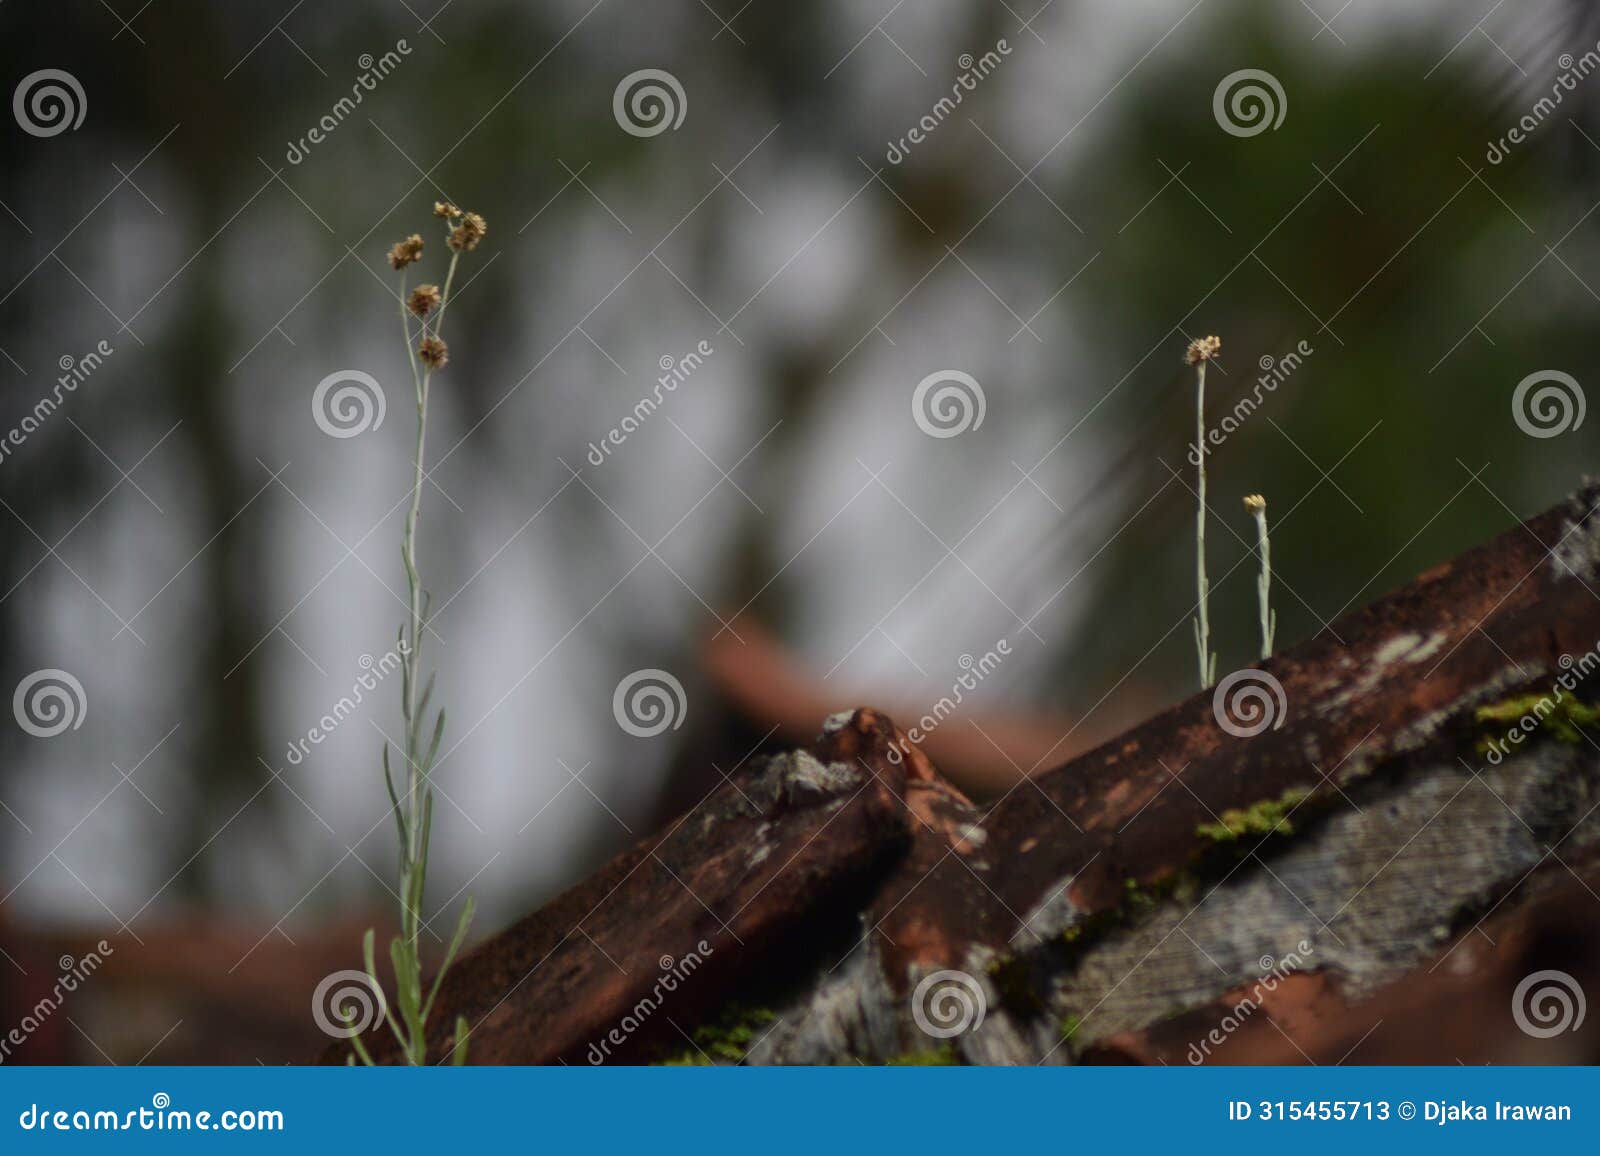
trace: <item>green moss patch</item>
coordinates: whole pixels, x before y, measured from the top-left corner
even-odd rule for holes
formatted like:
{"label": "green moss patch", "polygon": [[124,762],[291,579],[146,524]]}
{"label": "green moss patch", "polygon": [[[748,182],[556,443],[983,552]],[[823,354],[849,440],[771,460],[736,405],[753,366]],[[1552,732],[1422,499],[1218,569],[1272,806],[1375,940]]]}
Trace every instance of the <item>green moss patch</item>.
{"label": "green moss patch", "polygon": [[[1600,726],[1600,706],[1587,704],[1563,692],[1541,694],[1523,694],[1477,708],[1474,717],[1479,724],[1498,724],[1525,734],[1542,731],[1561,741],[1576,744],[1584,738],[1579,728],[1592,728]],[[1480,754],[1488,753],[1492,747],[1498,747],[1504,753],[1509,744],[1503,735],[1481,737],[1476,745]]]}
{"label": "green moss patch", "polygon": [[1225,810],[1220,817],[1220,822],[1199,824],[1196,829],[1196,834],[1217,842],[1233,841],[1245,836],[1293,835],[1294,828],[1288,816],[1311,792],[1304,788],[1290,788],[1276,798],[1262,800],[1245,808]]}
{"label": "green moss patch", "polygon": [[707,1066],[724,1063],[737,1064],[744,1060],[750,1048],[761,1036],[761,1031],[778,1017],[766,1008],[750,1008],[734,1003],[725,1007],[716,1020],[700,1025],[691,1033],[695,1046],[674,1053],[659,1061],[663,1066]]}

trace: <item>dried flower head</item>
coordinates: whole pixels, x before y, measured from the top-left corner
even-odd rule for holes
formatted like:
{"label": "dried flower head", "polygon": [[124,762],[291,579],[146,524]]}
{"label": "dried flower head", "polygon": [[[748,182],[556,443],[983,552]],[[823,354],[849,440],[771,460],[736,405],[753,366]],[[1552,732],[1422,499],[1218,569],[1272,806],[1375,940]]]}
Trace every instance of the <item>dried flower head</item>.
{"label": "dried flower head", "polygon": [[433,216],[442,219],[450,219],[461,215],[461,209],[446,200],[445,202],[435,202],[433,208]]}
{"label": "dried flower head", "polygon": [[439,287],[433,284],[422,284],[415,287],[410,294],[406,304],[410,312],[419,317],[426,317],[441,304],[442,296]]}
{"label": "dried flower head", "polygon": [[422,238],[418,235],[414,234],[397,243],[389,250],[388,257],[389,262],[394,269],[400,270],[421,259],[424,244]]}
{"label": "dried flower head", "polygon": [[1221,342],[1219,337],[1212,335],[1194,340],[1187,348],[1184,360],[1188,365],[1197,365],[1215,358],[1220,354]]}
{"label": "dried flower head", "polygon": [[419,345],[417,352],[420,359],[431,369],[441,369],[448,363],[449,353],[447,345],[437,337],[430,336],[423,339]]}
{"label": "dried flower head", "polygon": [[450,232],[448,243],[452,249],[459,251],[471,251],[476,248],[486,234],[487,226],[485,219],[479,214],[469,212],[461,215],[460,223]]}
{"label": "dried flower head", "polygon": [[1243,497],[1243,504],[1246,511],[1252,514],[1259,514],[1266,510],[1267,502],[1262,494],[1251,494]]}

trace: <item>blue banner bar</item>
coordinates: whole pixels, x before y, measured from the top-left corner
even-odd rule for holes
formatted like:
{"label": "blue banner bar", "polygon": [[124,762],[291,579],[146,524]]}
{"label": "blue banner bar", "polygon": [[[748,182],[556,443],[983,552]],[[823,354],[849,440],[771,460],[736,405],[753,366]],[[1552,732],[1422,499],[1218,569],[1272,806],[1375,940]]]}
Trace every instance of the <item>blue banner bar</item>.
{"label": "blue banner bar", "polygon": [[1600,1136],[1600,1069],[1590,1068],[1081,1068],[621,1069],[55,1068],[0,1069],[0,1152],[248,1147],[257,1150],[333,1151],[335,1143],[356,1150],[456,1151],[461,1144],[515,1143],[518,1151],[645,1152],[751,1149],[767,1154],[879,1151],[979,1152],[1030,1144],[1045,1152],[1080,1151],[1085,1144],[1174,1144],[1173,1152],[1241,1152],[1267,1145],[1297,1153],[1414,1152],[1419,1143],[1448,1143],[1453,1151],[1505,1153],[1507,1143],[1557,1151],[1593,1151]]}

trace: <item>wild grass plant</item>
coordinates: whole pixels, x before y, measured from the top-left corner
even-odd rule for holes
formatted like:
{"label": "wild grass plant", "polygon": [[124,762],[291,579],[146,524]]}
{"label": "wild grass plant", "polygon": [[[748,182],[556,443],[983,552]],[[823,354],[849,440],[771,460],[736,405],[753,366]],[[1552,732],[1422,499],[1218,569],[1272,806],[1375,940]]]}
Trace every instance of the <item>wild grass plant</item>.
{"label": "wild grass plant", "polygon": [[[379,1002],[405,1062],[414,1066],[429,1063],[427,1029],[443,980],[468,932],[474,911],[473,899],[466,899],[441,964],[425,989],[420,945],[433,809],[431,776],[444,734],[446,712],[440,707],[428,725],[435,677],[422,678],[423,637],[429,628],[429,601],[417,567],[417,539],[423,489],[429,395],[434,374],[448,365],[449,351],[441,333],[462,254],[476,249],[488,228],[482,217],[447,203],[436,203],[432,214],[443,222],[450,258],[443,286],[422,282],[407,290],[407,269],[422,259],[424,239],[416,233],[393,245],[387,261],[400,275],[398,294],[405,346],[413,380],[417,416],[410,499],[400,545],[408,592],[408,615],[399,632],[402,665],[403,775],[399,786],[391,767],[388,742],[383,747],[382,768],[398,836],[398,887],[400,931],[389,944],[395,999]],[[465,1017],[458,1016],[447,1052],[457,1066],[466,1060],[469,1030]],[[375,932],[369,928],[363,940],[363,965],[375,992],[383,991],[375,960]],[[352,1035],[352,1062],[375,1063],[359,1035]]]}

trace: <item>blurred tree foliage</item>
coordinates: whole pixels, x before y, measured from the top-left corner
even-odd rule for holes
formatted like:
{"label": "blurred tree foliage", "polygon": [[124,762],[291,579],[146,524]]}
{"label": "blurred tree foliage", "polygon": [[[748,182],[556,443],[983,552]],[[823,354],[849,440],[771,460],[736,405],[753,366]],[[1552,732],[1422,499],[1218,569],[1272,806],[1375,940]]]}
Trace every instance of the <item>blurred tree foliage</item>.
{"label": "blurred tree foliage", "polygon": [[[1510,419],[1511,390],[1535,369],[1590,370],[1596,317],[1596,93],[1582,92],[1502,165],[1486,166],[1483,152],[1547,90],[1464,49],[1439,62],[1451,36],[1419,26],[1377,44],[1332,53],[1270,3],[1218,5],[1182,29],[1183,48],[1144,60],[1082,131],[1093,141],[1065,179],[1037,178],[1085,227],[1081,235],[1026,188],[977,235],[985,249],[1041,264],[1054,287],[1104,251],[1058,302],[1094,340],[1089,360],[1055,367],[1074,400],[1063,455],[1085,443],[1112,464],[1096,486],[1062,502],[1101,509],[1109,527],[1128,526],[1085,576],[1091,606],[1035,700],[1086,706],[1131,675],[1165,695],[1188,690],[1193,388],[1178,359],[1190,336],[1220,333],[1225,355],[1210,389],[1214,422],[1252,387],[1258,359],[1308,341],[1315,351],[1211,460],[1217,528],[1212,534],[1213,614],[1225,670],[1250,660],[1255,622],[1243,494],[1262,491],[1272,504],[1281,647],[1318,632],[1328,619],[1556,499],[1592,458],[1595,426],[1550,442],[1523,436]],[[131,36],[90,3],[69,6],[88,33],[63,38],[59,6],[5,5],[8,78],[47,64],[97,78],[91,125],[101,154],[75,169],[31,143],[0,168],[0,197],[35,228],[0,254],[8,283],[18,284],[73,222],[50,210],[78,186],[111,185],[107,156],[127,167],[181,123],[160,157],[182,184],[165,202],[171,251],[200,254],[283,165],[280,144],[323,115],[359,54],[432,37],[399,5],[332,6],[294,27],[299,47],[333,74],[320,82],[281,44],[258,48],[284,6],[164,0],[140,10]],[[592,186],[624,179],[674,205],[745,148],[643,153],[610,122],[615,67],[572,30],[565,6],[453,5],[437,24],[451,51],[411,56],[376,118],[393,145],[363,123],[339,129],[352,162],[287,171],[297,196],[331,217],[330,235],[296,210],[283,249],[320,274],[352,248],[365,260],[415,215],[374,216],[350,188],[364,164],[417,187],[383,190],[408,210],[446,193],[510,234],[568,183],[551,158],[572,158]],[[188,671],[191,717],[178,742],[196,785],[183,838],[161,849],[195,896],[214,888],[229,868],[195,852],[265,782],[262,666],[239,660],[277,617],[257,581],[272,548],[261,521],[232,518],[265,478],[237,427],[256,409],[230,368],[270,320],[241,311],[239,284],[273,275],[224,245],[179,273],[164,296],[137,381],[79,419],[94,434],[131,426],[159,432],[178,420],[188,490],[200,500],[202,597]],[[835,14],[818,7],[755,5],[737,20],[738,44],[688,3],[659,18],[663,53],[693,74],[708,103],[763,105],[791,143],[783,164],[829,166],[853,184],[882,149],[880,127],[829,74],[840,52]],[[837,330],[822,342],[776,339],[764,348],[758,384],[785,438],[803,437],[826,396],[829,371],[952,240],[976,226],[1014,177],[1001,163],[967,164],[949,126],[949,143],[883,175],[912,213],[895,216],[887,263],[839,305]],[[0,604],[0,630],[22,640],[43,608],[25,577],[44,549],[21,522],[54,543],[109,484],[92,445],[60,436],[52,452],[0,467],[0,493],[16,518],[0,539],[8,598]],[[530,299],[510,259],[487,266],[451,342],[476,350],[568,302]],[[1289,94],[1284,126],[1245,140],[1218,131],[1210,99],[1220,77],[1238,68],[1267,68]],[[744,511],[724,542],[722,597],[739,606],[784,564],[773,520]],[[1031,41],[1002,6],[970,4],[951,39],[968,46],[1010,35],[1021,53],[1073,52],[1083,30],[1077,5],[1060,0],[1048,48]],[[1594,44],[1594,16],[1575,4],[1568,19],[1534,31],[1529,77],[1547,76],[1554,53]],[[449,383],[466,424],[501,402],[505,375],[463,373]],[[487,424],[472,451],[512,473],[522,464],[514,433]],[[714,228],[694,233],[695,285],[714,277],[728,240]],[[42,322],[39,298],[20,292],[6,305],[0,344]],[[562,523],[579,587],[592,527],[577,519]],[[40,662],[19,641],[0,656],[7,687]],[[1049,562],[1069,574],[1102,544],[1079,536]],[[976,95],[971,111],[992,125],[1007,77]],[[762,613],[781,622],[789,574],[764,595]],[[22,409],[34,386],[6,377],[8,407]],[[327,336],[348,319],[326,313],[301,323]],[[515,98],[537,60],[540,100]],[[779,447],[773,469],[794,473],[804,459]],[[257,356],[283,361],[289,349],[272,337]],[[1089,110],[1061,109],[1062,132]],[[287,307],[299,282],[272,295]]]}

